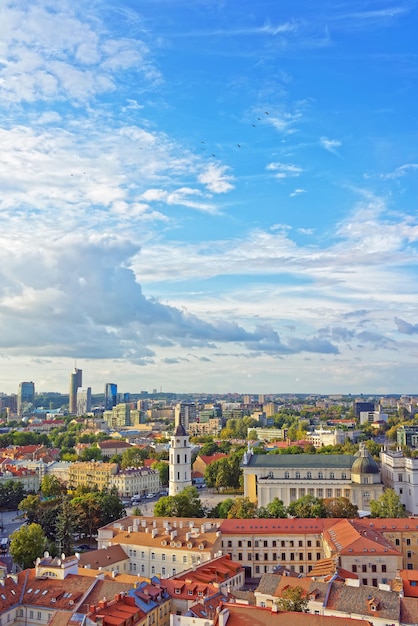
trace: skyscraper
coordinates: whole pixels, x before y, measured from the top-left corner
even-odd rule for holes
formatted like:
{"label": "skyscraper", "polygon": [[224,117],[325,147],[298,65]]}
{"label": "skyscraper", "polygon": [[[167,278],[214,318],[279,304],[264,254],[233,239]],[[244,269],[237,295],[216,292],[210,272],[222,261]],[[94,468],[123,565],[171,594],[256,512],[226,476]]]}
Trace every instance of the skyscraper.
{"label": "skyscraper", "polygon": [[179,402],[175,407],[175,426],[182,424],[185,430],[188,431],[189,427],[189,423],[196,421],[197,413],[197,408],[195,403],[190,402]]}
{"label": "skyscraper", "polygon": [[105,410],[110,410],[117,405],[117,384],[113,383],[106,383],[105,388],[104,406]]}
{"label": "skyscraper", "polygon": [[33,404],[35,395],[35,386],[33,382],[21,382],[18,389],[17,404],[17,412],[20,417],[23,413],[28,404]]}
{"label": "skyscraper", "polygon": [[82,385],[82,370],[80,369],[74,368],[73,372],[70,375],[69,398],[69,414],[77,414],[77,391]]}
{"label": "skyscraper", "polygon": [[77,416],[85,415],[91,411],[91,386],[86,389],[79,389],[77,393]]}

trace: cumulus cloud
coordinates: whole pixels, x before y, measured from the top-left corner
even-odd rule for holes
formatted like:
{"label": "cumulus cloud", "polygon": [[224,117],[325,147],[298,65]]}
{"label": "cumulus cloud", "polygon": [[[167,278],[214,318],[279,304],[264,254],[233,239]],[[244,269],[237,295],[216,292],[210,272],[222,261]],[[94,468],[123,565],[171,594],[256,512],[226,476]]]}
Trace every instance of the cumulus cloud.
{"label": "cumulus cloud", "polygon": [[216,164],[210,164],[198,177],[199,182],[203,184],[210,192],[218,194],[230,191],[234,188],[232,175],[229,172],[227,166]]}
{"label": "cumulus cloud", "polygon": [[289,194],[289,197],[294,197],[301,194],[306,193],[306,190],[301,188],[296,188],[294,191]]}

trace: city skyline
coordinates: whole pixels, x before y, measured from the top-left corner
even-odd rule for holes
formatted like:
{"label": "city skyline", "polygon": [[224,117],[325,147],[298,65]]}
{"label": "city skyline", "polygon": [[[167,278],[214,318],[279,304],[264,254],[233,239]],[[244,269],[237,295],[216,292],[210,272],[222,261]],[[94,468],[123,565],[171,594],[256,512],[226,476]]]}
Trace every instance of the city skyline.
{"label": "city skyline", "polygon": [[97,391],[114,379],[122,390],[197,392],[359,394],[414,393],[418,350],[417,257],[418,225],[418,162],[416,106],[417,6],[412,0],[397,5],[384,0],[330,4],[258,2],[222,3],[217,0],[120,2],[114,7],[100,0],[87,6],[86,1],[11,0],[4,5],[0,62],[1,201],[0,205],[0,390],[15,394],[19,381],[36,381],[36,391],[68,392],[68,377],[75,363],[88,374],[88,386]]}

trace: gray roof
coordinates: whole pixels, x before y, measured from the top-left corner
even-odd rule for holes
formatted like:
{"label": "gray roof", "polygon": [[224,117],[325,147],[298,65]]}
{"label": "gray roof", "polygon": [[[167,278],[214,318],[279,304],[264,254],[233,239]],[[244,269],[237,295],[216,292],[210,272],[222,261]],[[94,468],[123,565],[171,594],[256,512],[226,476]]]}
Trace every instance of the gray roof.
{"label": "gray roof", "polygon": [[266,573],[262,575],[259,585],[256,590],[256,591],[263,594],[273,596],[275,592],[282,577],[280,575],[272,573]]}
{"label": "gray roof", "polygon": [[[400,599],[397,592],[388,591],[384,591],[372,586],[360,585],[359,587],[349,586],[339,582],[333,582],[327,604],[327,608],[348,613],[365,615],[386,620],[390,622],[398,621],[400,616]],[[368,611],[368,601],[373,598],[380,600],[377,612]]]}
{"label": "gray roof", "polygon": [[353,455],[306,454],[277,454],[257,455],[251,456],[247,466],[251,467],[272,469],[302,468],[335,469],[333,468],[350,469],[356,459]]}

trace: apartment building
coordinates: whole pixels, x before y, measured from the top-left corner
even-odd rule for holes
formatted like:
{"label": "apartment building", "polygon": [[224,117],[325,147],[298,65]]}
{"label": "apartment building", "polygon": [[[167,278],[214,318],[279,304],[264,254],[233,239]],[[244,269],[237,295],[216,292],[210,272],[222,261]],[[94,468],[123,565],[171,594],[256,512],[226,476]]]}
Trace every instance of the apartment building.
{"label": "apartment building", "polygon": [[220,528],[222,539],[222,549],[225,554],[229,554],[232,560],[242,564],[248,578],[258,578],[265,573],[272,572],[280,565],[289,567],[298,574],[308,573],[316,561],[323,558],[324,554],[322,536],[324,529],[332,520],[312,519],[227,519],[222,521]]}
{"label": "apartment building", "polygon": [[102,548],[117,544],[121,546],[130,559],[129,567],[131,573],[147,577],[158,576],[162,578],[167,578],[178,574],[222,555],[222,542],[219,529],[220,520],[186,519],[170,519],[129,516],[99,529],[98,534],[98,547]]}
{"label": "apartment building", "polygon": [[132,497],[135,495],[143,496],[149,493],[158,493],[161,489],[161,482],[159,472],[147,467],[141,468],[134,468],[120,471],[110,476],[109,481],[109,488],[116,487],[119,497]]}
{"label": "apartment building", "polygon": [[88,462],[75,462],[70,465],[68,469],[68,484],[71,489],[75,489],[81,485],[96,485],[99,490],[109,487],[110,483],[111,477],[116,475],[118,471],[118,465],[115,463],[106,463],[99,461],[90,461]]}

